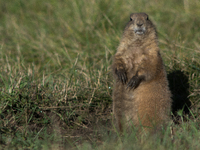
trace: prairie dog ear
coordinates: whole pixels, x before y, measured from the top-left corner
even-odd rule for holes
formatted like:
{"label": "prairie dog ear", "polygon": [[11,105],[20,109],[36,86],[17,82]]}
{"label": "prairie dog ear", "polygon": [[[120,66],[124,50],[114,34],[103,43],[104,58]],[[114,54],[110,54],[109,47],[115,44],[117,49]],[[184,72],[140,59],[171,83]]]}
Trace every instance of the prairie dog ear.
{"label": "prairie dog ear", "polygon": [[130,13],[130,21],[135,20],[133,18],[135,14],[136,13],[132,13],[131,15]]}
{"label": "prairie dog ear", "polygon": [[149,20],[149,18],[147,14],[145,12],[144,14],[146,18],[146,20]]}
{"label": "prairie dog ear", "polygon": [[136,13],[131,13],[130,16],[131,19],[135,14]]}
{"label": "prairie dog ear", "polygon": [[147,14],[146,13],[142,13],[145,17],[146,20],[149,20],[149,18]]}

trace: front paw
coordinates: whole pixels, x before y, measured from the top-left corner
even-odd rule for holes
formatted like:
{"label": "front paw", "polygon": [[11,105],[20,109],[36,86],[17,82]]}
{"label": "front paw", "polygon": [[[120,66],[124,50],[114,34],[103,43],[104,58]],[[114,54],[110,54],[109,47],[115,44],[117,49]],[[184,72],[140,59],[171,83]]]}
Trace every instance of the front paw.
{"label": "front paw", "polygon": [[129,89],[135,88],[140,84],[141,80],[138,76],[133,76],[130,80],[127,85],[127,88],[131,88]]}
{"label": "front paw", "polygon": [[115,72],[118,77],[118,78],[124,85],[127,81],[127,76],[125,70],[126,69],[117,69],[119,70],[115,69]]}

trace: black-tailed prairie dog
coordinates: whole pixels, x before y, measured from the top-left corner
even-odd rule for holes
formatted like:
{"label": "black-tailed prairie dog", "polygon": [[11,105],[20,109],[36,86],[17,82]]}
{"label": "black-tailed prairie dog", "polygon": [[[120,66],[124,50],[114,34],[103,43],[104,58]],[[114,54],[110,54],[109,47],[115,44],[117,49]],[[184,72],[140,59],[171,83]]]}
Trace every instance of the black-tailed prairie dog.
{"label": "black-tailed prairie dog", "polygon": [[124,128],[128,129],[131,125],[135,127],[142,127],[146,130],[156,127],[157,128],[168,122],[170,117],[171,105],[171,93],[168,86],[168,82],[165,69],[158,45],[157,35],[155,27],[149,19],[147,14],[143,13],[134,13],[130,15],[130,20],[126,26],[121,40],[116,53],[114,56],[112,67],[114,75],[115,80],[113,94],[113,110],[116,123],[117,127],[122,132]]}

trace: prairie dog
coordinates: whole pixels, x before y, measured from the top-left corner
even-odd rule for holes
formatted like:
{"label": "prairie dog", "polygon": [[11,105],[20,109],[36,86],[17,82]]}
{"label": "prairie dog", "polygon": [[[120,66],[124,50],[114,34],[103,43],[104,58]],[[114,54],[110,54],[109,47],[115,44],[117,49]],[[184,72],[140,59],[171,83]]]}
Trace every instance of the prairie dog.
{"label": "prairie dog", "polygon": [[152,128],[157,128],[168,122],[171,108],[171,93],[168,86],[168,82],[165,69],[158,45],[157,36],[155,27],[149,19],[147,13],[134,13],[130,15],[130,20],[127,24],[124,31],[123,36],[118,47],[115,55],[113,61],[112,68],[115,80],[113,94],[113,109],[114,115],[116,122],[119,131],[123,131],[124,128],[127,129],[131,127],[131,125],[136,126],[143,127],[143,129],[148,130]]}

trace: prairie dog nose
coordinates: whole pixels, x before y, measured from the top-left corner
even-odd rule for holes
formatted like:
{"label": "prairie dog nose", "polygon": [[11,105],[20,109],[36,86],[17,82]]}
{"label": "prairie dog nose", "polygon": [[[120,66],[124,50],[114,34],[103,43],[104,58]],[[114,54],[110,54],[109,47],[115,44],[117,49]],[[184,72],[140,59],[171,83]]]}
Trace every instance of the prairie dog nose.
{"label": "prairie dog nose", "polygon": [[137,26],[140,27],[144,24],[142,23],[137,23]]}

